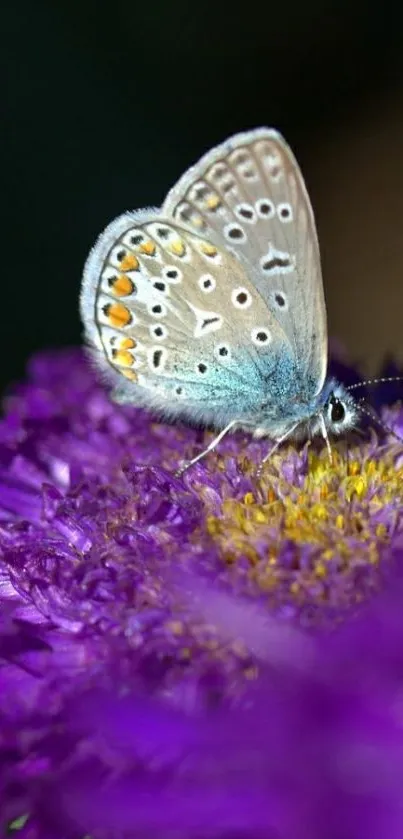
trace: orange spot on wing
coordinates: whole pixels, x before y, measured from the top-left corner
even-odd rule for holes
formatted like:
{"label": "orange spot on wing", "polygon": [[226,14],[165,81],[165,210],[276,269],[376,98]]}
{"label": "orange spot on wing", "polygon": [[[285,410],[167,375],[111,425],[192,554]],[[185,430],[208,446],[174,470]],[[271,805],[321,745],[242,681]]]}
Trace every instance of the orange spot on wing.
{"label": "orange spot on wing", "polygon": [[212,195],[207,199],[206,204],[208,209],[214,210],[218,208],[221,204],[221,202],[220,198],[216,195]]}
{"label": "orange spot on wing", "polygon": [[123,271],[135,270],[139,270],[139,261],[134,254],[127,254],[124,258],[120,263],[120,266]]}
{"label": "orange spot on wing", "polygon": [[212,245],[208,243],[203,243],[201,246],[201,250],[205,255],[212,256],[216,256],[218,252],[217,248]]}
{"label": "orange spot on wing", "polygon": [[119,372],[128,379],[133,382],[137,381],[137,375],[135,371],[130,369],[121,369]]}
{"label": "orange spot on wing", "polygon": [[183,241],[179,239],[171,243],[170,247],[169,249],[175,254],[179,256],[183,256],[185,253],[185,245]]}
{"label": "orange spot on wing", "polygon": [[122,366],[126,367],[130,367],[134,364],[134,359],[132,355],[129,350],[118,350],[114,349],[112,352],[112,357],[115,363]]}
{"label": "orange spot on wing", "polygon": [[107,304],[104,308],[104,313],[108,319],[110,324],[114,327],[121,328],[128,325],[131,322],[132,318],[130,311],[121,303],[114,303],[112,304]]}
{"label": "orange spot on wing", "polygon": [[132,349],[136,347],[136,341],[132,338],[122,338],[119,343],[119,349],[124,350]]}
{"label": "orange spot on wing", "polygon": [[154,256],[156,251],[156,247],[154,243],[151,241],[146,241],[140,245],[140,250],[144,253],[151,256]]}
{"label": "orange spot on wing", "polygon": [[111,286],[115,295],[119,297],[128,295],[132,294],[135,288],[134,283],[125,275],[120,275],[112,281]]}

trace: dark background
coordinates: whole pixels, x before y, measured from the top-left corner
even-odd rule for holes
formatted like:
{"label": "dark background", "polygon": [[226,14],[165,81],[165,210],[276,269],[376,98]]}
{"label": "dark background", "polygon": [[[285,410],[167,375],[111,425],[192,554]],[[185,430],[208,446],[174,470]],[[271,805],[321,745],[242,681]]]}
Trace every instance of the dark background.
{"label": "dark background", "polygon": [[4,64],[2,181],[3,233],[1,387],[23,374],[28,356],[39,348],[77,344],[81,340],[77,306],[82,265],[97,234],[114,217],[126,209],[160,203],[169,187],[198,156],[233,132],[265,124],[280,129],[294,149],[304,171],[316,213],[321,243],[331,333],[342,339],[351,355],[367,369],[375,369],[387,352],[402,353],[403,312],[403,14],[391,0],[371,4],[367,2],[311,0],[220,2],[161,2],[62,0],[12,0],[0,9]]}

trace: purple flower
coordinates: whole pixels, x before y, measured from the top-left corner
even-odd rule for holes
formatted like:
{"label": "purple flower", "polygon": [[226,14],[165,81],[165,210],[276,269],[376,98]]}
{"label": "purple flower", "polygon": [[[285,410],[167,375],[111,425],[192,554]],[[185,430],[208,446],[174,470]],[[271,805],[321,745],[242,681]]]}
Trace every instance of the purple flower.
{"label": "purple flower", "polygon": [[[403,446],[391,435],[379,437],[376,431],[336,443],[333,465],[322,447],[286,446],[272,457],[259,482],[255,470],[268,444],[242,435],[230,437],[182,478],[173,477],[176,466],[203,446],[204,432],[158,423],[142,411],[114,405],[78,352],[39,356],[31,363],[28,380],[7,398],[0,434],[0,653],[0,834],[33,839],[76,839],[106,837],[153,839],[399,839],[403,834]],[[403,431],[403,409],[397,405],[383,408],[383,417],[398,434]]]}

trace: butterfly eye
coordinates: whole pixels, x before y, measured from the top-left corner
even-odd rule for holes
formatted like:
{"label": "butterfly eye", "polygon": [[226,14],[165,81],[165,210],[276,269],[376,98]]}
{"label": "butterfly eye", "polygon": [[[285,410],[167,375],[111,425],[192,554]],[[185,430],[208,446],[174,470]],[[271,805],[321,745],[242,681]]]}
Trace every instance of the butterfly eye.
{"label": "butterfly eye", "polygon": [[337,399],[333,399],[331,403],[331,410],[330,414],[332,422],[337,423],[341,422],[344,420],[346,412],[343,403]]}

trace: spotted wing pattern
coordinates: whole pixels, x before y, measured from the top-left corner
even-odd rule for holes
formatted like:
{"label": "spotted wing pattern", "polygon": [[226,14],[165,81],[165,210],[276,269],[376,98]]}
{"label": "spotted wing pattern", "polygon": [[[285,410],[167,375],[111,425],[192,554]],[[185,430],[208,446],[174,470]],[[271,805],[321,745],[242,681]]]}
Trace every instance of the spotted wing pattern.
{"label": "spotted wing pattern", "polygon": [[[180,416],[220,425],[234,418],[253,417],[258,403],[267,398],[268,383],[290,358],[290,345],[281,325],[269,310],[257,288],[251,283],[241,262],[222,244],[217,244],[170,219],[165,219],[155,210],[127,214],[114,221],[101,236],[90,255],[85,268],[81,304],[81,311],[88,339],[96,351],[95,358],[108,368],[117,399],[159,409],[166,416]],[[272,398],[274,414],[276,410],[276,391]]]}
{"label": "spotted wing pattern", "polygon": [[317,394],[322,388],[327,370],[327,329],[319,250],[314,217],[304,181],[295,158],[280,134],[270,129],[264,128],[236,135],[208,153],[194,166],[189,169],[169,193],[162,207],[163,214],[194,229],[213,242],[231,250],[244,267],[247,275],[287,335],[300,371],[302,382],[313,383]]}

